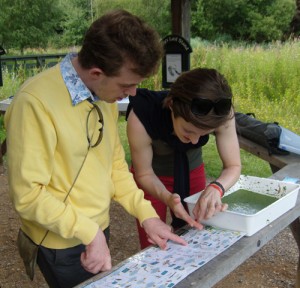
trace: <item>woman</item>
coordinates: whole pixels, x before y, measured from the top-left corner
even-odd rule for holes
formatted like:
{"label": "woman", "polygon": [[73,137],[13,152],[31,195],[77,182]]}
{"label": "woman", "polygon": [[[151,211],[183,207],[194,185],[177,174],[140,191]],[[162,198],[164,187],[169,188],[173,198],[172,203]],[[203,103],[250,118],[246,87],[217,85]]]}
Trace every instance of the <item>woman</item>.
{"label": "woman", "polygon": [[[187,223],[191,226],[202,230],[201,220],[211,218],[215,213],[226,210],[227,205],[222,203],[221,198],[226,190],[230,188],[239,178],[241,169],[239,146],[236,133],[234,113],[232,102],[232,92],[225,78],[214,69],[207,69],[197,68],[180,75],[172,85],[170,91],[152,91],[145,89],[138,89],[136,97],[130,97],[130,103],[127,113],[127,133],[130,146],[132,162],[132,171],[138,186],[144,190],[145,198],[150,200],[162,220],[166,221],[167,206],[170,208],[173,220],[172,225],[174,229],[180,228]],[[214,134],[219,154],[223,164],[223,168],[218,178],[206,186],[206,181],[201,147],[207,143],[210,134]],[[204,189],[193,211],[194,219],[186,211],[183,199]],[[145,248],[150,244],[143,229],[138,225],[141,248]]]}

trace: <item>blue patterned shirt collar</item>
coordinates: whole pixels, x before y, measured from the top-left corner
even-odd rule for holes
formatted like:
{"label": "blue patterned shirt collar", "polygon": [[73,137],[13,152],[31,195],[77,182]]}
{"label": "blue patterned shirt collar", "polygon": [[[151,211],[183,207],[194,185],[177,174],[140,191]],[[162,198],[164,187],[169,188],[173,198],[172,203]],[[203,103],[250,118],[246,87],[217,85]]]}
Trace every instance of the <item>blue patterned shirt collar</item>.
{"label": "blue patterned shirt collar", "polygon": [[73,58],[77,56],[77,53],[70,53],[65,56],[65,57],[60,64],[61,71],[63,79],[68,90],[71,98],[72,103],[74,106],[80,103],[85,100],[94,101],[99,100],[97,96],[93,95],[91,92],[83,82],[77,73],[71,61]]}

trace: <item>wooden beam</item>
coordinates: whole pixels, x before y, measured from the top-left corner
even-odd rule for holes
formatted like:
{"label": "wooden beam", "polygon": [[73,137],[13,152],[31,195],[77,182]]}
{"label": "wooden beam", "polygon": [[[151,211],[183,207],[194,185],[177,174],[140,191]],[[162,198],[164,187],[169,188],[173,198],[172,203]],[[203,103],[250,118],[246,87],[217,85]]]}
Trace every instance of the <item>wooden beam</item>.
{"label": "wooden beam", "polygon": [[190,21],[191,17],[190,13],[191,9],[190,4],[190,0],[171,0],[172,23],[172,34],[180,35],[184,38],[189,42],[190,40]]}

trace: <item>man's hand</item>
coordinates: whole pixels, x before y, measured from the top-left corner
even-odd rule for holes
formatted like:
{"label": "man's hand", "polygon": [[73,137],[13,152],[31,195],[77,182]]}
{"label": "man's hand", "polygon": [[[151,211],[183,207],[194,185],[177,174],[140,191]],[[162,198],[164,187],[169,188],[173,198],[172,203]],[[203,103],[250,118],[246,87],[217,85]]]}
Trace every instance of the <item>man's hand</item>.
{"label": "man's hand", "polygon": [[107,271],[111,269],[112,268],[110,251],[109,250],[104,233],[99,229],[95,237],[91,243],[86,246],[86,251],[81,253],[81,264],[85,270],[91,273],[96,274],[101,271]]}
{"label": "man's hand", "polygon": [[167,241],[170,240],[182,245],[187,245],[187,243],[184,239],[173,233],[172,232],[172,228],[168,225],[166,224],[158,218],[150,218],[145,220],[142,224],[142,225],[146,232],[148,237],[148,241],[153,244],[157,244],[161,249],[165,250],[167,246]]}
{"label": "man's hand", "polygon": [[185,221],[188,225],[197,229],[203,229],[203,225],[193,219],[188,213],[185,209],[181,202],[181,200],[180,195],[179,195],[175,193],[170,195],[167,205],[173,212],[176,217],[181,219]]}
{"label": "man's hand", "polygon": [[203,219],[208,219],[210,218],[217,213],[221,211],[225,211],[227,209],[228,205],[222,203],[219,191],[214,188],[210,186],[207,186],[206,188],[201,194],[193,210],[193,214],[194,214],[196,221],[197,219],[200,223]]}

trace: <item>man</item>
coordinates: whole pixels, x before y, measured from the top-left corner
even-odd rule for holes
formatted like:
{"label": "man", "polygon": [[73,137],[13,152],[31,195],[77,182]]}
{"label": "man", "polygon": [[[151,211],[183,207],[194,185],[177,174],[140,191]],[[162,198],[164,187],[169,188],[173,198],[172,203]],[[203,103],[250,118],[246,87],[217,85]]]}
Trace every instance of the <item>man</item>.
{"label": "man", "polygon": [[116,200],[131,214],[137,218],[149,237],[149,241],[165,249],[168,238],[186,246],[184,240],[171,232],[171,228],[160,220],[149,202],[144,200],[142,191],[138,189],[128,169],[119,137],[117,126],[118,111],[116,101],[136,93],[136,87],[142,80],[156,72],[162,55],[162,48],[157,33],[137,17],[123,10],[118,10],[106,14],[94,22],[86,33],[81,50],[78,54],[70,54],[58,65],[28,80],[16,95],[5,116],[8,146],[8,167],[10,194],[15,208],[20,216],[22,224],[21,230],[39,247],[37,262],[46,280],[50,287],[72,287],[91,277],[97,272],[111,270],[111,258],[107,243],[109,236],[109,210],[111,198]]}

